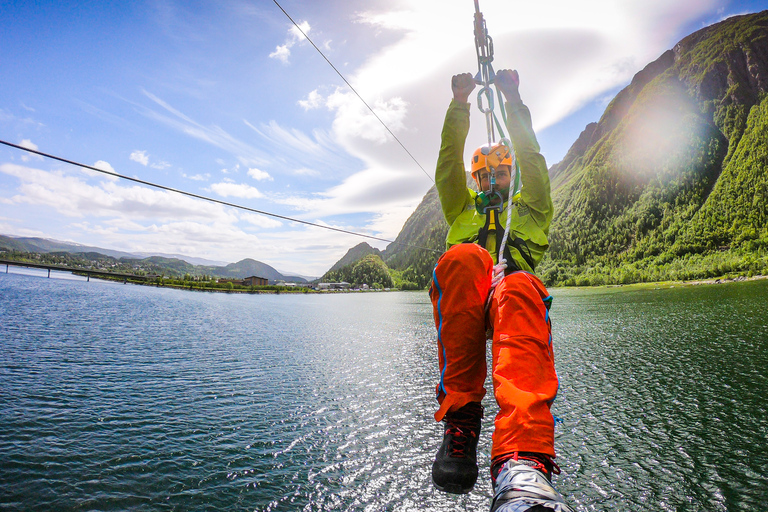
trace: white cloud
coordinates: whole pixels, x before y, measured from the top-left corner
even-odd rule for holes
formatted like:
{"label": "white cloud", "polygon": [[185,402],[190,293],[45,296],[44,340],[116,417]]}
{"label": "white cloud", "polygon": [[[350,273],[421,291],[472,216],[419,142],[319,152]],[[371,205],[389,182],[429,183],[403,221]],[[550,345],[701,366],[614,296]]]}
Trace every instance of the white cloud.
{"label": "white cloud", "polygon": [[[24,152],[21,156],[21,160],[24,162],[28,162],[32,160],[38,160],[42,161],[43,157],[34,153]],[[38,146],[29,139],[24,139],[18,144],[25,148],[37,151],[39,150]]]}
{"label": "white cloud", "polygon": [[299,23],[299,27],[292,25],[288,31],[288,37],[283,45],[277,45],[275,51],[269,54],[269,57],[282,61],[284,64],[288,64],[291,53],[291,48],[296,44],[304,40],[305,38],[304,34],[308,34],[311,28],[308,22],[304,21]]}
{"label": "white cloud", "polygon": [[324,98],[318,93],[317,88],[309,93],[306,100],[299,100],[297,103],[306,110],[309,110],[318,108],[324,104]]}
{"label": "white cloud", "polygon": [[279,125],[276,121],[272,120],[265,124],[261,124],[259,129],[244,119],[244,123],[267,141],[270,146],[278,148],[290,148],[304,152],[309,152],[316,155],[321,154],[324,148],[317,140],[319,136],[316,132],[314,140],[300,130],[295,128],[287,129]]}
{"label": "white cloud", "polygon": [[157,162],[150,164],[150,167],[154,169],[161,170],[171,167],[170,163],[163,161],[159,161],[161,162]]}
{"label": "white cloud", "polygon": [[339,138],[359,138],[379,144],[383,144],[392,138],[387,129],[395,133],[404,129],[404,121],[408,112],[406,103],[401,97],[393,97],[388,100],[378,99],[372,103],[368,102],[376,116],[364,105],[356,95],[339,88],[329,96],[326,103],[329,109],[337,111],[333,126],[333,130]]}
{"label": "white cloud", "polygon": [[321,175],[318,171],[311,169],[305,168],[295,169],[294,174],[301,176],[316,177],[317,177]]}
{"label": "white cloud", "polygon": [[142,165],[147,166],[149,162],[149,158],[145,151],[141,150],[135,150],[130,154],[129,159]]}
{"label": "white cloud", "polygon": [[150,109],[143,109],[144,115],[163,123],[190,137],[206,142],[230,153],[245,165],[263,165],[269,162],[268,158],[259,150],[237,139],[218,126],[205,127],[176,109],[158,97],[146,91],[142,91],[147,97],[172,115],[172,117],[167,116]]}
{"label": "white cloud", "polygon": [[289,31],[292,37],[292,40],[296,42],[304,40],[305,38],[304,34],[309,34],[311,27],[307,21],[303,21],[298,24],[298,27],[294,25],[290,27]]}
{"label": "white cloud", "polygon": [[260,198],[265,197],[259,190],[246,184],[241,184],[230,182],[221,182],[210,185],[210,189],[217,194],[223,197],[233,197],[251,199]]}
{"label": "white cloud", "polygon": [[287,64],[290,56],[290,48],[286,45],[277,46],[275,51],[269,54],[269,57],[277,59]]}
{"label": "white cloud", "polygon": [[111,181],[116,181],[118,178],[115,176],[109,176],[112,175],[118,174],[112,166],[112,165],[105,161],[99,160],[91,166],[95,168],[106,172],[107,174],[83,167],[79,168],[82,172],[91,177],[100,178],[105,178]]}
{"label": "white cloud", "polygon": [[165,161],[155,162],[150,163],[150,159],[149,156],[145,150],[135,150],[130,154],[129,159],[138,163],[144,166],[148,166],[154,169],[162,170],[172,166],[171,164]]}
{"label": "white cloud", "polygon": [[[130,186],[123,186],[115,179],[92,185],[76,177],[57,171],[49,171],[11,164],[0,164],[0,172],[18,179],[20,184],[15,195],[11,198],[14,204],[27,204],[51,208],[61,215],[81,218],[89,216],[129,219],[136,222],[148,219],[189,219],[205,221],[219,220],[231,222],[234,216],[226,207],[174,193],[136,185]],[[108,171],[112,168],[107,162],[99,161],[94,166]],[[85,169],[86,172],[95,172]]]}
{"label": "white cloud", "polygon": [[241,213],[240,218],[248,223],[258,227],[265,228],[274,228],[279,227],[283,225],[283,223],[275,218],[269,216],[251,213]]}
{"label": "white cloud", "polygon": [[[601,0],[586,0],[578,3],[557,1],[512,6],[504,0],[485,0],[481,5],[495,48],[494,68],[514,67],[521,71],[521,93],[534,113],[534,120],[539,130],[560,120],[603,92],[629,82],[633,74],[674,44],[679,29],[717,7],[718,0],[636,1],[612,3]],[[416,104],[410,97],[420,94],[409,85],[415,84],[445,99],[442,104],[446,106],[451,94],[447,85],[451,75],[463,71],[476,72],[477,66],[471,31],[471,17],[457,15],[467,11],[466,4],[457,0],[409,2],[396,0],[388,4],[385,11],[366,11],[358,14],[357,22],[381,30],[394,31],[402,34],[398,41],[375,54],[351,76],[351,82],[364,97],[389,97],[394,90],[409,104]],[[442,105],[430,100],[436,110],[430,115],[438,115]],[[411,126],[416,120],[410,112],[405,122]],[[337,119],[347,115],[340,109]],[[477,114],[472,96],[473,110]]]}
{"label": "white cloud", "polygon": [[93,166],[94,167],[110,173],[113,174],[117,174],[115,170],[112,166],[112,165],[105,161],[101,160],[95,162]]}
{"label": "white cloud", "polygon": [[261,170],[257,168],[250,168],[246,174],[251,177],[258,181],[268,180],[273,182],[273,179],[268,172]]}
{"label": "white cloud", "polygon": [[209,173],[192,175],[191,176],[183,173],[182,174],[183,177],[194,181],[206,181],[211,178]]}
{"label": "white cloud", "polygon": [[21,146],[25,148],[35,150],[35,151],[39,150],[38,146],[32,142],[31,141],[30,139],[24,139],[18,144]]}

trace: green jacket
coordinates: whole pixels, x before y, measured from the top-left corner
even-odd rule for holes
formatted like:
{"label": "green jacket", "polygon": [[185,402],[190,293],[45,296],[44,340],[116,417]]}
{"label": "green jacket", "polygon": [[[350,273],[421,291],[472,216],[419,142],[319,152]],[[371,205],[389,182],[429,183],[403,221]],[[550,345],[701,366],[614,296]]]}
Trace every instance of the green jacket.
{"label": "green jacket", "polygon": [[[505,105],[507,116],[507,126],[520,170],[522,187],[518,200],[510,205],[507,201],[500,216],[499,229],[506,228],[507,216],[512,211],[510,233],[508,239],[511,255],[520,269],[534,271],[511,242],[520,237],[525,242],[535,265],[539,263],[549,245],[547,237],[553,212],[547,166],[532,128],[530,112],[522,102],[511,103],[507,101]],[[484,226],[486,216],[478,213],[475,206],[476,192],[466,186],[466,173],[463,159],[464,147],[469,128],[469,103],[460,103],[452,100],[445,118],[435,180],[444,216],[450,227],[446,240],[447,248],[460,243],[477,241],[479,230]],[[495,238],[489,235],[486,246],[496,264],[498,256]]]}

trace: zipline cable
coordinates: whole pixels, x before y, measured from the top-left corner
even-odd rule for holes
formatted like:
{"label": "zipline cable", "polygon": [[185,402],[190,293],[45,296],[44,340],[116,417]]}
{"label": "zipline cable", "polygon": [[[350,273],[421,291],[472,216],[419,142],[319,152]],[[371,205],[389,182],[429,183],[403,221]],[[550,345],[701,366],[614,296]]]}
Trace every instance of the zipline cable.
{"label": "zipline cable", "polygon": [[317,51],[346,84],[382,125],[387,131],[398,143],[429,179],[434,183],[434,179],[431,176],[398,138],[355,89],[344,76],[323,53],[278,2],[274,0],[273,1],[278,7]]}
{"label": "zipline cable", "polygon": [[144,185],[219,204],[226,206],[288,221],[361,237],[370,239],[429,251],[440,254],[442,252],[430,248],[404,243],[333,227],[314,223],[256,209],[208,197],[158,184],[101,169],[29,148],[25,147],[0,139],[0,144],[28,152],[75,166],[85,168],[93,171],[127,180]]}

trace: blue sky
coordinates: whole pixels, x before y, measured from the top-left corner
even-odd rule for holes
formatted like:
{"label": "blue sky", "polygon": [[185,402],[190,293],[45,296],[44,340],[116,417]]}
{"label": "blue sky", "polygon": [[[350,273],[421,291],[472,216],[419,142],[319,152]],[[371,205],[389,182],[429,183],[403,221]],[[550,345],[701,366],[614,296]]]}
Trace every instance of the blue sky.
{"label": "blue sky", "polygon": [[[433,183],[270,0],[211,2],[207,1],[140,0],[131,2],[0,2],[0,139],[118,173],[261,210],[392,240]],[[43,237],[126,251],[191,255],[224,263],[252,257],[285,272],[318,276],[364,239],[246,212],[162,191],[39,157],[0,146],[0,234]],[[767,9],[768,3],[709,0],[538,1],[480,0],[495,47],[494,67],[519,69],[523,100],[529,105],[547,164],[559,161],[587,123],[598,120],[608,101],[643,67],[689,33],[728,16]],[[282,5],[431,175],[439,147],[439,131],[450,96],[450,78],[454,73],[477,70],[472,32],[473,4],[470,0],[368,1],[330,1],[281,0]],[[467,153],[485,140],[483,118],[474,105]],[[386,243],[368,242],[383,249]]]}

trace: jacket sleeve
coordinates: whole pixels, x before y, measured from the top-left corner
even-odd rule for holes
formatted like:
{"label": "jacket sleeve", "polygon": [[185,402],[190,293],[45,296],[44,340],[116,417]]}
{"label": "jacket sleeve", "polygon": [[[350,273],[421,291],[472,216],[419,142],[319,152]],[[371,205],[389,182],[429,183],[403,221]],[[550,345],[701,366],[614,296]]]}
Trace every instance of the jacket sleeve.
{"label": "jacket sleeve", "polygon": [[521,195],[522,202],[529,207],[538,225],[546,232],[552,219],[553,209],[548,171],[544,157],[540,153],[540,148],[532,127],[530,111],[521,101],[514,101],[505,103],[507,115],[507,126],[514,148],[517,161],[520,169],[522,186]]}
{"label": "jacket sleeve", "polygon": [[451,100],[445,119],[441,136],[441,144],[436,169],[435,182],[445,219],[450,226],[464,209],[470,197],[466,182],[466,173],[463,160],[465,142],[469,129],[469,103],[461,103]]}

